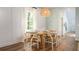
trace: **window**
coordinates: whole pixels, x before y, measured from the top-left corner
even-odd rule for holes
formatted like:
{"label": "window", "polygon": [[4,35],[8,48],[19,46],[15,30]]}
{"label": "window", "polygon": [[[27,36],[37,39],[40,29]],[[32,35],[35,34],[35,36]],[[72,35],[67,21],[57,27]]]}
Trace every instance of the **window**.
{"label": "window", "polygon": [[31,12],[28,12],[27,19],[27,28],[28,30],[32,30],[33,28],[33,16]]}
{"label": "window", "polygon": [[29,9],[29,11],[26,7],[25,12],[25,32],[29,31],[33,31],[35,27],[35,11],[33,9]]}

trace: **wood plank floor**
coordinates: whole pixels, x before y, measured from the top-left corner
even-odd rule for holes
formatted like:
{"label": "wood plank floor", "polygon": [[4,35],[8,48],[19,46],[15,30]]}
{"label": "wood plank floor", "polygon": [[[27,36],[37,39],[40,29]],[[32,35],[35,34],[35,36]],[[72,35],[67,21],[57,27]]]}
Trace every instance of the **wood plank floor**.
{"label": "wood plank floor", "polygon": [[[72,37],[64,36],[64,37],[61,41],[60,45],[54,48],[54,51],[76,51],[77,49],[77,42],[76,42],[74,37]],[[0,51],[25,51],[23,43],[19,43],[19,44],[9,46],[11,47],[7,47],[3,48],[5,47],[1,48],[0,47]],[[51,51],[52,51],[51,46],[51,44],[47,45],[46,43],[46,47],[45,51]],[[41,49],[37,49],[34,47],[33,46],[32,51],[43,51],[45,50],[43,50],[40,48]],[[48,47],[49,47],[49,48],[48,49]]]}
{"label": "wood plank floor", "polygon": [[23,50],[23,46],[24,46],[23,42],[19,42],[8,46],[2,47],[1,46],[0,51],[14,51]]}
{"label": "wood plank floor", "polygon": [[57,47],[57,51],[76,51],[77,49],[77,41],[76,43],[75,38],[71,37],[65,37],[62,41],[61,39],[61,43],[60,46]]}
{"label": "wood plank floor", "polygon": [[[74,37],[71,37],[65,36],[61,41],[60,45],[57,47],[56,46],[54,51],[76,51],[77,49],[77,42],[76,42]],[[48,46],[52,46],[50,45],[46,46],[50,48],[46,49],[45,51],[52,51],[51,47]],[[33,48],[33,51],[42,51],[42,49],[37,49]],[[23,51],[23,49],[21,50],[20,48],[20,51]]]}

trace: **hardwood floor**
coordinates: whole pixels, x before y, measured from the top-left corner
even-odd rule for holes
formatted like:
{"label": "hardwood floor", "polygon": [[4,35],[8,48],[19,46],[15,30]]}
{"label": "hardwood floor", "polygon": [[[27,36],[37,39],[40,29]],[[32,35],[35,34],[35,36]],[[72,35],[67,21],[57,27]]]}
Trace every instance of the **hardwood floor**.
{"label": "hardwood floor", "polygon": [[16,43],[8,46],[2,47],[1,46],[0,51],[14,51],[23,50],[23,46],[24,46],[23,42],[18,42],[20,43]]}
{"label": "hardwood floor", "polygon": [[[54,51],[77,51],[77,42],[76,42],[74,37],[72,37],[64,36],[64,37],[61,41],[60,45],[56,47],[54,47]],[[48,45],[47,43],[46,46],[45,51],[52,51],[51,44]],[[44,51],[40,48],[41,49],[36,49],[34,46],[32,50],[35,51]],[[23,51],[23,50],[22,49],[22,51]]]}
{"label": "hardwood floor", "polygon": [[61,42],[60,46],[57,47],[57,51],[76,51],[77,49],[77,41],[76,43],[75,38],[71,37],[64,37],[63,41],[62,39]]}
{"label": "hardwood floor", "polygon": [[[76,51],[77,49],[77,42],[76,42],[74,37],[72,37],[64,36],[64,37],[61,41],[60,45],[56,47],[54,47],[54,51]],[[24,46],[25,45],[21,42],[13,45],[12,45],[1,48],[0,47],[0,51],[25,51]],[[46,42],[46,46],[45,51],[52,51],[51,44],[47,44]],[[32,51],[44,51],[44,50],[40,48],[41,49],[37,49],[36,46],[33,46],[32,49]]]}

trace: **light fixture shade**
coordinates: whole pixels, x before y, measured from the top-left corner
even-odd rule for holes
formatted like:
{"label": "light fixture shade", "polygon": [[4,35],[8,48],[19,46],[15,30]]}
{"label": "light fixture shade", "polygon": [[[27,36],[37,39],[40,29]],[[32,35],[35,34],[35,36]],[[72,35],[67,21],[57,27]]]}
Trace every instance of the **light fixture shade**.
{"label": "light fixture shade", "polygon": [[48,8],[41,8],[41,15],[44,16],[49,16],[50,14],[50,12]]}

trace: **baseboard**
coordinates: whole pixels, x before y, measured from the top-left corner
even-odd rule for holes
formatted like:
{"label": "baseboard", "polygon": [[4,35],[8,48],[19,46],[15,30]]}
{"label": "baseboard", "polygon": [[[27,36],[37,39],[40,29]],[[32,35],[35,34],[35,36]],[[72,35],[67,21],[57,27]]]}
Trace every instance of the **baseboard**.
{"label": "baseboard", "polygon": [[24,43],[23,42],[19,42],[8,46],[2,47],[1,46],[0,51],[18,51],[16,50],[20,49],[24,47]]}

